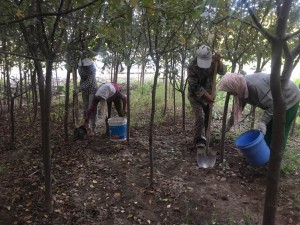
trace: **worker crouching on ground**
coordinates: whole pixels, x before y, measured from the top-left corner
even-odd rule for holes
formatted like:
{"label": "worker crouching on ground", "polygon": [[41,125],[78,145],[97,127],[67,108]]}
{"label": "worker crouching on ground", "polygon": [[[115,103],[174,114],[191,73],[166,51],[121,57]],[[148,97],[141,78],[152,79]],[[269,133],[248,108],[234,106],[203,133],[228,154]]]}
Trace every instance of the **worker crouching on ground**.
{"label": "worker crouching on ground", "polygon": [[194,115],[194,141],[193,139],[194,148],[204,148],[206,145],[206,132],[208,124],[209,110],[209,103],[214,101],[215,96],[211,96],[212,89],[213,73],[214,73],[215,63],[218,63],[218,68],[217,73],[221,75],[226,74],[226,68],[220,60],[220,55],[218,54],[212,56],[212,52],[209,46],[202,45],[196,52],[197,56],[194,60],[192,60],[188,66],[187,71],[188,76],[187,78],[189,86],[188,89],[188,98],[190,102]]}
{"label": "worker crouching on ground", "polygon": [[[127,98],[127,96],[121,93],[120,88],[118,84],[113,82],[108,82],[110,83],[105,83],[100,86],[99,87],[96,92],[93,99],[92,103],[89,109],[85,118],[84,127],[86,127],[87,129],[89,119],[94,112],[95,111],[97,111],[97,106],[100,101],[100,111],[102,115],[105,114],[106,116],[106,134],[110,133],[109,132],[108,119],[112,117],[111,116],[112,103],[114,103],[114,105],[119,117],[123,117],[126,116]],[[94,130],[91,134],[91,136],[95,134]],[[106,114],[105,110],[107,106],[107,114]]]}
{"label": "worker crouching on ground", "polygon": [[[244,76],[240,74],[232,73],[226,73],[221,79],[219,83],[219,90],[227,92],[230,94],[234,95],[234,100],[232,113],[227,126],[227,130],[229,130],[231,126],[237,124],[244,108],[247,103],[265,110],[263,115],[257,127],[265,136],[264,137],[267,144],[270,147],[272,131],[273,104],[273,100],[270,88],[270,74],[258,73]],[[285,149],[289,132],[293,121],[296,117],[300,99],[300,92],[296,84],[290,81],[283,92],[286,108],[285,127],[284,144],[283,148]]]}

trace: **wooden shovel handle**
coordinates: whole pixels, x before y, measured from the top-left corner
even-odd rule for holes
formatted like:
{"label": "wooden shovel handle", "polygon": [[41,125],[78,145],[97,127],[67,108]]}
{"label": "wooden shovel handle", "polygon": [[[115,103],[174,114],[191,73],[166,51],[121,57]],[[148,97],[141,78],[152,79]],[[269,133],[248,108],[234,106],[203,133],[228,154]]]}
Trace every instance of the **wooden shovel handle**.
{"label": "wooden shovel handle", "polygon": [[[206,132],[206,153],[210,152],[209,151],[210,137],[211,129],[212,113],[213,106],[213,102],[210,102],[209,105],[209,111],[208,122],[208,126]],[[216,78],[218,66],[218,62],[216,60],[215,62],[213,74],[212,85],[212,90],[211,95],[214,96],[215,96],[216,86]]]}

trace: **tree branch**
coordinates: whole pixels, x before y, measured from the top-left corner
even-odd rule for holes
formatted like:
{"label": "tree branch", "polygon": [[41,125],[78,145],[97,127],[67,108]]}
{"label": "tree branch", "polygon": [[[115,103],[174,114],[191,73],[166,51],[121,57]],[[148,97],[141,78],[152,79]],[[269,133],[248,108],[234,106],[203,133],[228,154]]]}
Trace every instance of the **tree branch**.
{"label": "tree branch", "polygon": [[6,22],[2,22],[0,23],[0,27],[3,26],[7,26],[13,24],[19,23],[23,21],[39,17],[60,16],[68,14],[85,8],[101,0],[93,0],[91,2],[76,8],[59,12],[60,13],[54,12],[56,13],[42,13],[37,15],[33,15],[22,18],[15,20]]}
{"label": "tree branch", "polygon": [[284,40],[286,41],[294,37],[299,34],[300,34],[300,28],[299,30],[291,34],[286,36]]}
{"label": "tree branch", "polygon": [[261,24],[258,20],[254,14],[247,1],[248,0],[242,0],[242,1],[245,5],[253,21],[261,33],[270,41],[271,41],[275,39],[275,37],[273,36],[264,29]]}
{"label": "tree branch", "polygon": [[[61,18],[61,15],[58,15],[56,18],[55,23],[54,23],[52,31],[50,36],[51,50],[52,52],[54,43],[55,32]],[[61,10],[63,6],[64,0],[61,0],[60,5],[57,11],[60,12],[61,12]]]}
{"label": "tree branch", "polygon": [[291,56],[294,58],[292,59],[296,58],[296,56],[300,54],[300,41],[295,48],[291,51]]}
{"label": "tree branch", "polygon": [[[2,51],[0,51],[0,56],[3,55],[11,55],[21,57],[27,59],[41,61],[45,62],[49,61],[56,62],[67,62],[67,60],[66,59],[56,60],[51,60],[43,59],[35,57],[30,56],[17,53],[8,52]],[[70,60],[77,60],[76,56],[75,58],[70,58]]]}

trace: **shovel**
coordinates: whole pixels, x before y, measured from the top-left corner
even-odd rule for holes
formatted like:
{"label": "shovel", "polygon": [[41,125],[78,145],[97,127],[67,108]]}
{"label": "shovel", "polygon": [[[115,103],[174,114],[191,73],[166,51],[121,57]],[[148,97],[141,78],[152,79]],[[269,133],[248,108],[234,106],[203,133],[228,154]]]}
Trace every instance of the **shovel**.
{"label": "shovel", "polygon": [[[206,132],[206,146],[205,148],[197,149],[197,162],[199,167],[202,168],[207,168],[212,167],[215,165],[216,159],[216,151],[211,150],[209,149],[210,141],[211,126],[212,116],[213,103],[211,102],[209,103],[209,107],[208,126]],[[214,69],[213,74],[212,87],[212,91],[211,95],[213,96],[215,95],[216,85],[216,77],[218,65],[217,61],[215,61]]]}

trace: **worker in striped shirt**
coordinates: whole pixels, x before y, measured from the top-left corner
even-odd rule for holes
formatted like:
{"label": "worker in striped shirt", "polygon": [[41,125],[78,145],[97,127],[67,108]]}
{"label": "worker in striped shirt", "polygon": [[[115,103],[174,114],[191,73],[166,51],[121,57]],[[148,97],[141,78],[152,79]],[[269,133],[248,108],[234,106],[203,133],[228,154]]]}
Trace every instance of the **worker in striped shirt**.
{"label": "worker in striped shirt", "polygon": [[[82,93],[83,109],[83,113],[84,119],[86,116],[89,108],[92,103],[95,94],[97,90],[96,73],[96,68],[93,62],[93,61],[88,58],[83,58],[85,59],[80,59],[78,65],[78,72],[80,76],[80,86],[76,89],[74,90],[73,95],[76,95],[81,92]],[[96,125],[97,109],[96,111],[95,109],[91,116],[89,122],[90,127],[95,133]]]}

